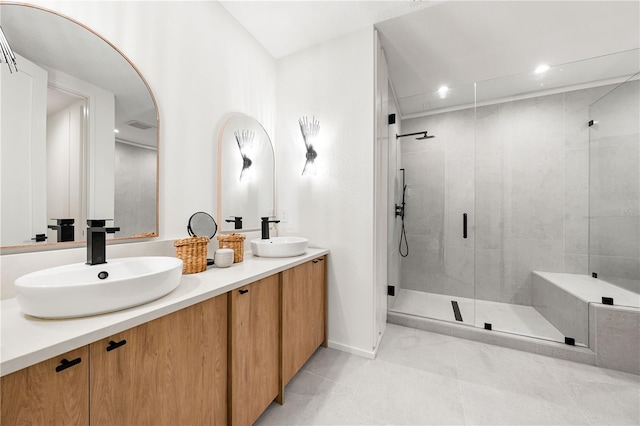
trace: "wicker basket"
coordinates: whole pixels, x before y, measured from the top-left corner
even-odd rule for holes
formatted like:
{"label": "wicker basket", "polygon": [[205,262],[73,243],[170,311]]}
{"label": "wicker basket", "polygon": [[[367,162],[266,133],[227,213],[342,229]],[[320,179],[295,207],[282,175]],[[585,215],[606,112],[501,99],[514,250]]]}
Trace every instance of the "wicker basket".
{"label": "wicker basket", "polygon": [[193,237],[177,240],[173,243],[176,248],[176,256],[183,261],[183,267],[182,274],[188,274],[197,273],[205,271],[207,266],[207,245],[210,240],[208,237],[203,236],[201,237]]}
{"label": "wicker basket", "polygon": [[217,237],[219,246],[219,248],[229,248],[234,250],[234,263],[238,263],[243,261],[244,251],[244,245],[245,235],[239,234],[232,233],[225,235],[220,235]]}

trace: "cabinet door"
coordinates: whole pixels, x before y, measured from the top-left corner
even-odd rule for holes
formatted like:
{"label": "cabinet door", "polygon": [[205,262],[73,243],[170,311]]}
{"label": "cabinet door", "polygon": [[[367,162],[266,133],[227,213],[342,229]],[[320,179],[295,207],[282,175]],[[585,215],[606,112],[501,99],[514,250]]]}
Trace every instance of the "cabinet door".
{"label": "cabinet door", "polygon": [[91,425],[139,425],[226,424],[227,303],[225,294],[91,344]]}
{"label": "cabinet door", "polygon": [[230,384],[229,389],[229,423],[233,425],[250,425],[255,421],[276,397],[279,391],[279,308],[279,275],[274,275],[235,290],[229,293],[229,342],[230,346],[229,369]]}
{"label": "cabinet door", "polygon": [[18,371],[3,377],[1,381],[1,420],[3,425],[89,425],[89,416],[88,347],[85,346],[75,350]]}
{"label": "cabinet door", "polygon": [[325,265],[324,256],[283,272],[282,293],[282,386],[286,385],[325,340],[325,304]]}

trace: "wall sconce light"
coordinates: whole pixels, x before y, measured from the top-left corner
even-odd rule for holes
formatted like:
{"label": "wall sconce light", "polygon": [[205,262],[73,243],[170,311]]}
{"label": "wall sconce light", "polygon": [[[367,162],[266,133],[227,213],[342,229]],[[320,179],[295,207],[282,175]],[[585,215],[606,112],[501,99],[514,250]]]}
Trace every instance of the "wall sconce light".
{"label": "wall sconce light", "polygon": [[319,132],[320,127],[319,122],[313,117],[310,122],[306,116],[299,119],[300,129],[307,149],[306,156],[306,160],[302,174],[303,175],[316,174],[315,165],[315,160],[317,156],[317,153],[314,148],[313,145]]}
{"label": "wall sconce light", "polygon": [[4,32],[0,26],[0,48],[1,52],[0,57],[0,63],[5,62],[7,63],[10,72],[12,72],[12,64],[13,68],[16,72],[18,71],[15,56],[5,36]]}
{"label": "wall sconce light", "polygon": [[255,133],[247,130],[242,130],[234,132],[234,133],[243,162],[242,170],[240,176],[240,181],[246,181],[251,180],[251,169],[252,161],[249,156],[253,156],[254,148],[254,141]]}

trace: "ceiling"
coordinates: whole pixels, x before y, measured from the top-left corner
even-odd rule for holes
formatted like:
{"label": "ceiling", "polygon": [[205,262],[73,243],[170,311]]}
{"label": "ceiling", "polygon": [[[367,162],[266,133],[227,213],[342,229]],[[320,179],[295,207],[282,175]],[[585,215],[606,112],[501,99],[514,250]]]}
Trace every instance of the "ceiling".
{"label": "ceiling", "polygon": [[277,59],[307,48],[354,32],[369,27],[379,22],[438,4],[443,1],[408,1],[404,0],[386,1],[339,1],[334,0],[314,1],[252,1],[219,1],[226,10],[259,41],[273,57]]}
{"label": "ceiling", "polygon": [[[437,91],[440,86],[464,87],[478,81],[532,71],[538,64],[558,65],[640,47],[640,1],[452,1],[221,1],[224,6],[276,59],[321,43],[374,25],[378,29],[389,67],[390,76],[403,116],[428,108],[426,103],[415,99]],[[640,69],[640,63],[635,59],[635,70]]]}

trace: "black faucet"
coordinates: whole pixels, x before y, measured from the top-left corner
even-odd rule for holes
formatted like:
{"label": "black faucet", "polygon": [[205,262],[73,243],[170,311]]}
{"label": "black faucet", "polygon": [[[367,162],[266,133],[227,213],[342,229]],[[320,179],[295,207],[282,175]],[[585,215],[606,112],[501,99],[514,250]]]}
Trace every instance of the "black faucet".
{"label": "black faucet", "polygon": [[55,225],[48,225],[49,229],[57,230],[57,242],[65,242],[74,241],[74,219],[51,219],[56,220],[57,224]]}
{"label": "black faucet", "polygon": [[269,224],[272,223],[278,223],[281,221],[279,220],[269,220],[269,217],[261,217],[261,223],[262,239],[268,239],[270,238],[269,231]]}
{"label": "black faucet", "polygon": [[118,227],[105,227],[106,220],[88,220],[87,247],[87,260],[86,264],[91,265],[102,264],[106,263],[106,233],[114,233],[121,229]]}
{"label": "black faucet", "polygon": [[228,223],[234,222],[234,229],[239,230],[237,229],[242,229],[243,225],[242,220],[243,218],[241,217],[233,216],[232,219],[228,219],[224,221]]}

